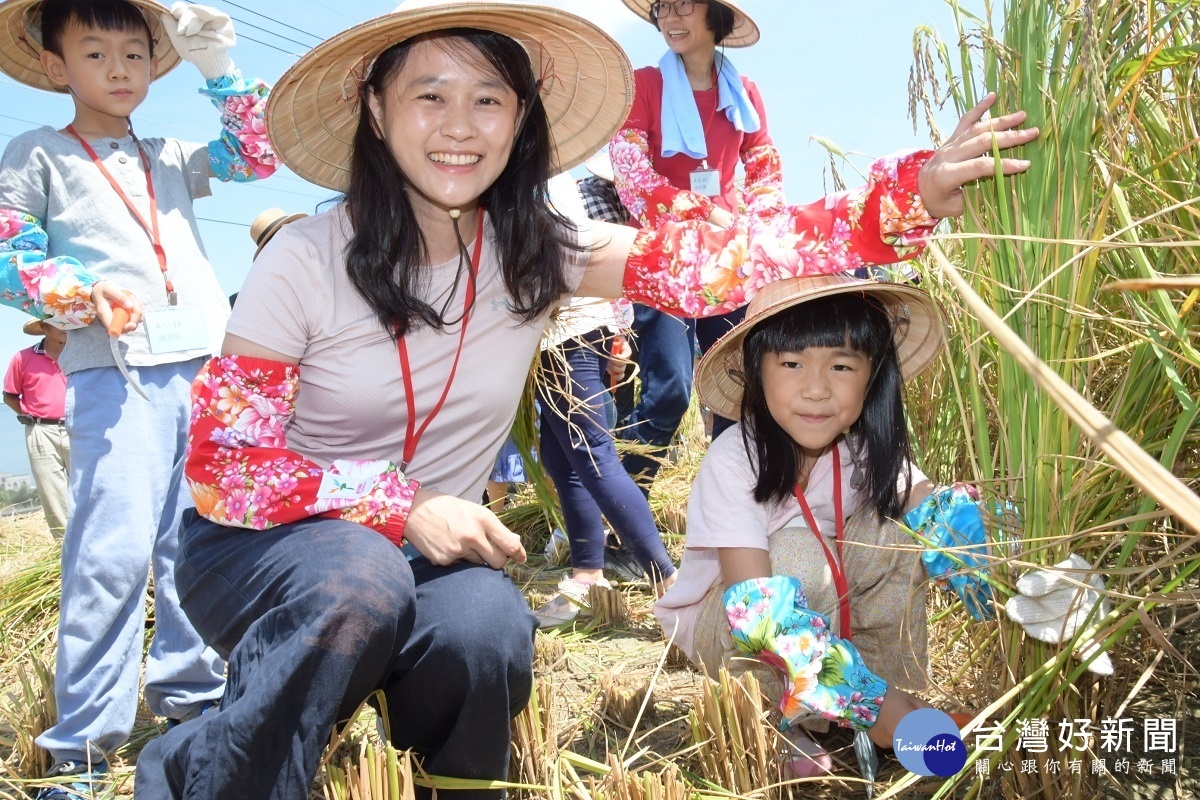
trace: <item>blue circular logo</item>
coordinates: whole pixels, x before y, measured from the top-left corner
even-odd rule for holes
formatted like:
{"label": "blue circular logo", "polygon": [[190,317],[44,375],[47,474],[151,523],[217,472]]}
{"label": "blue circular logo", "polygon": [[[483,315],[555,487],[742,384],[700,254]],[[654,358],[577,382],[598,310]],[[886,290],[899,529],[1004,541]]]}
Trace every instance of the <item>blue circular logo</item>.
{"label": "blue circular logo", "polygon": [[950,777],[961,771],[966,762],[967,754],[960,730],[948,714],[936,709],[926,708],[913,711],[904,716],[896,728],[893,744],[896,756],[902,765],[911,772],[926,777]]}

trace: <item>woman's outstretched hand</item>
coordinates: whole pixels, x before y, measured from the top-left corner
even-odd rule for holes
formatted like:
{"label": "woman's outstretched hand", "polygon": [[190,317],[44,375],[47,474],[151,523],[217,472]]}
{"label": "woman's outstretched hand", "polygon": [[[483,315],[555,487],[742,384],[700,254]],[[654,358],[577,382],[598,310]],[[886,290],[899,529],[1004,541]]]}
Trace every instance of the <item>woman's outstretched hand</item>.
{"label": "woman's outstretched hand", "polygon": [[[1005,150],[1031,142],[1040,134],[1038,128],[1020,128],[1027,114],[1021,110],[996,118],[983,119],[984,115],[995,103],[996,95],[990,92],[982,101],[964,115],[952,135],[921,169],[918,175],[918,188],[926,210],[935,218],[958,217],[964,212],[962,187],[970,182],[996,174],[996,162],[993,155],[993,136],[998,149]],[[1028,169],[1031,162],[1024,159],[1005,157],[1000,160],[1003,175],[1018,174]]]}
{"label": "woman's outstretched hand", "polygon": [[509,560],[524,563],[526,555],[519,536],[507,529],[491,511],[478,504],[453,496],[422,488],[416,492],[404,529],[405,538],[432,563],[439,566],[446,566],[461,560],[490,566],[495,569],[502,569]]}

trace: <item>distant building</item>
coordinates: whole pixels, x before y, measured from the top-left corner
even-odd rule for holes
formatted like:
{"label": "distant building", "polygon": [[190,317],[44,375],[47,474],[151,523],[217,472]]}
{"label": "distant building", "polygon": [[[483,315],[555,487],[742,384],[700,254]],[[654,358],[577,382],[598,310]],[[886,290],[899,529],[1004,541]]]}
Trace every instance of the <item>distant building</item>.
{"label": "distant building", "polygon": [[28,474],[23,475],[4,473],[0,473],[0,490],[7,492],[13,492],[32,489],[32,476]]}

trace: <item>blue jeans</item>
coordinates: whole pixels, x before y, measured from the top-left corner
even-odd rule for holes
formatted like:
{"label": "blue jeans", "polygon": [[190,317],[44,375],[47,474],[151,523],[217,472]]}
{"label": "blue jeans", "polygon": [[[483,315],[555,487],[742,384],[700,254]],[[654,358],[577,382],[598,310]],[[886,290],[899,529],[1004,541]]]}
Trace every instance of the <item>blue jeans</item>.
{"label": "blue jeans", "polygon": [[145,697],[152,713],[180,719],[200,703],[221,697],[224,686],[222,663],[216,653],[206,647],[179,606],[174,574],[181,514],[192,502],[182,475],[190,410],[190,386],[204,359],[129,369],[151,400],[138,398],[115,366],[72,372],[67,385],[67,429],[73,458],[69,481],[73,507],[65,531],[62,555],[62,586],[55,685],[58,721],[36,740],[58,760],[85,760],[90,746],[93,759],[116,750],[128,737],[135,721],[144,633],[144,600],[151,568],[155,583],[155,634],[146,660]]}
{"label": "blue jeans", "polygon": [[[690,403],[695,352],[693,340],[698,342],[702,354],[708,352],[718,339],[744,318],[745,308],[724,315],[696,320],[681,319],[640,304],[635,306],[634,341],[641,385],[640,399],[629,417],[623,437],[637,443],[646,444],[665,450],[670,444]],[[626,453],[622,461],[630,474],[636,477],[646,494],[661,465],[657,458],[641,454]],[[736,422],[715,416],[713,428],[713,439]]]}
{"label": "blue jeans", "polygon": [[572,566],[579,569],[603,568],[605,536],[601,515],[607,517],[615,531],[649,575],[667,577],[676,571],[664,546],[647,500],[618,459],[614,441],[607,424],[604,399],[606,395],[607,343],[602,331],[596,330],[565,343],[561,351],[568,375],[562,376],[563,362],[551,352],[542,353],[542,369],[554,377],[541,389],[540,438],[542,463],[558,490],[571,549]]}
{"label": "blue jeans", "polygon": [[[135,793],[138,800],[238,800],[306,800],[335,722],[346,720],[377,688],[385,694],[392,738],[398,749],[414,748],[430,775],[503,780],[508,772],[510,720],[526,705],[531,689],[535,620],[520,592],[503,572],[465,562],[438,568],[421,556],[409,562],[402,551],[378,533],[356,523],[317,517],[256,532],[209,523],[192,511],[185,516],[177,574],[183,606],[205,640],[229,660],[229,686],[219,709],[182,724],[147,745],[138,758]],[[455,791],[454,798],[500,798],[502,791]]]}

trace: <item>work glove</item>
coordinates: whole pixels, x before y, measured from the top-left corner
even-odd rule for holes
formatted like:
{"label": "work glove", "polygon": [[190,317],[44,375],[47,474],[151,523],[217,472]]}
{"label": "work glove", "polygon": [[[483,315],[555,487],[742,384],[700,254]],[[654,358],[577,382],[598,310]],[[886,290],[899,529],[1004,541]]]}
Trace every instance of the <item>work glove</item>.
{"label": "work glove", "polygon": [[[1029,571],[1016,582],[1019,594],[1006,601],[1005,609],[1010,618],[1019,623],[1028,634],[1039,641],[1055,644],[1071,640],[1084,624],[1095,624],[1109,613],[1109,605],[1103,594],[1104,586],[1098,574],[1086,574],[1094,568],[1079,555],[1072,555],[1050,568]],[[1096,675],[1113,675],[1113,665],[1108,653],[1102,653],[1087,666]],[[1088,642],[1076,655],[1082,659],[1090,658],[1099,648],[1098,643]],[[1097,614],[1091,612],[1099,604]]]}
{"label": "work glove", "polygon": [[921,559],[930,578],[943,587],[947,586],[958,595],[967,611],[977,620],[990,620],[993,616],[991,587],[982,574],[986,568],[987,536],[979,500],[974,490],[964,484],[956,484],[934,492],[919,505],[904,516],[904,525],[928,541]]}
{"label": "work glove", "polygon": [[227,14],[214,8],[202,5],[175,2],[168,13],[161,14],[163,25],[174,47],[182,59],[194,64],[206,80],[213,80],[233,72],[233,63],[226,51],[237,43],[232,21]]}

